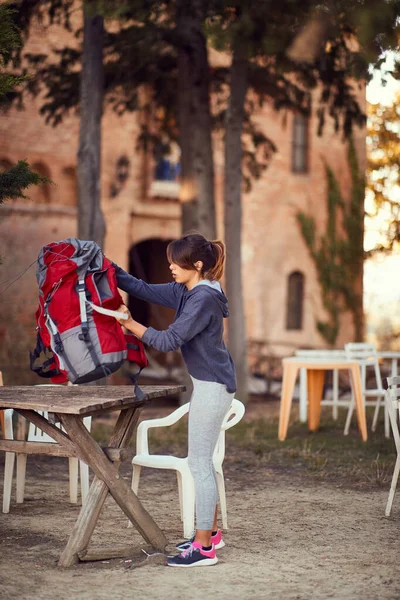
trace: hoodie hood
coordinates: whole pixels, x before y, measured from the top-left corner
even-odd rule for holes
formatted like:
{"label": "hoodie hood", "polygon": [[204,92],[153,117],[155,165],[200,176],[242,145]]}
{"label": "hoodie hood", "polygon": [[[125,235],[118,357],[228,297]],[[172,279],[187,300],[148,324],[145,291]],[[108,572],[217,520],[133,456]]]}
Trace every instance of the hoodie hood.
{"label": "hoodie hood", "polygon": [[202,280],[197,284],[190,290],[189,294],[200,293],[206,293],[211,295],[219,305],[221,311],[224,318],[228,318],[229,314],[228,301],[218,281]]}

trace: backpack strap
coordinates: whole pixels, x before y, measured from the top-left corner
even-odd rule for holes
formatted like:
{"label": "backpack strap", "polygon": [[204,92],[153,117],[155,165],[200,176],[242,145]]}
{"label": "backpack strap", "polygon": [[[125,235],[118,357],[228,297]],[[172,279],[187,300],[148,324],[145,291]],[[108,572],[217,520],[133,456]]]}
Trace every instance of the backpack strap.
{"label": "backpack strap", "polygon": [[81,326],[82,332],[78,338],[85,342],[91,357],[96,367],[101,367],[103,371],[104,377],[106,377],[110,374],[105,367],[101,364],[97,355],[94,349],[93,344],[90,338],[86,305],[88,301],[86,295],[86,288],[84,276],[86,275],[86,270],[83,274],[82,271],[80,274],[82,278],[78,280],[78,291],[80,304],[80,308]]}
{"label": "backpack strap", "polygon": [[80,313],[81,321],[82,335],[81,339],[85,341],[89,338],[89,333],[87,316],[86,303],[86,289],[85,282],[84,278],[78,281],[78,292],[80,304]]}
{"label": "backpack strap", "polygon": [[[30,369],[37,374],[42,377],[47,378],[51,378],[61,374],[55,362],[54,357],[47,357],[47,349],[44,344],[39,333],[37,333],[36,346],[32,353],[30,351]],[[39,357],[43,353],[46,359],[40,365],[34,366],[34,364]]]}
{"label": "backpack strap", "polygon": [[50,326],[51,331],[54,342],[54,347],[56,354],[60,356],[71,373],[74,378],[77,378],[77,374],[64,350],[63,344],[57,327],[54,322],[47,311],[46,318]]}
{"label": "backpack strap", "polygon": [[134,386],[134,390],[136,398],[139,400],[143,400],[146,396],[146,395],[141,389],[138,384],[138,380],[142,370],[143,370],[143,367],[141,367],[138,372],[138,373],[134,374],[130,373],[128,374],[131,381]]}

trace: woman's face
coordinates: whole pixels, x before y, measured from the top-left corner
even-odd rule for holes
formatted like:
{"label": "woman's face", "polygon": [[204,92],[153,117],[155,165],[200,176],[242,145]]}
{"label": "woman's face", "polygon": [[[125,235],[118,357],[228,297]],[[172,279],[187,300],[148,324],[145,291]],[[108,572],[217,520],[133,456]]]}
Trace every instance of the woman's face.
{"label": "woman's face", "polygon": [[190,269],[184,269],[178,265],[174,263],[170,263],[169,268],[172,274],[174,281],[178,283],[184,284],[190,289],[200,280],[200,276],[199,272],[196,268]]}

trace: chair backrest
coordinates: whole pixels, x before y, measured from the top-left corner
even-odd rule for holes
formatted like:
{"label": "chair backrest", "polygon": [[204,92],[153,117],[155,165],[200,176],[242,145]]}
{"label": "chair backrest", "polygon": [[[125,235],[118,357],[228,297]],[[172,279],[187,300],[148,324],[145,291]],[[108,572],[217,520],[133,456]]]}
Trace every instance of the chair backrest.
{"label": "chair backrest", "polygon": [[[28,441],[39,442],[47,442],[52,443],[56,441],[32,422],[31,421],[29,424],[28,437]],[[38,410],[34,412],[36,412],[42,416],[46,419],[48,418],[48,412]],[[61,429],[61,424],[60,423],[56,424],[57,428]]]}
{"label": "chair backrest", "polygon": [[399,387],[400,385],[400,376],[396,376],[394,377],[390,377],[386,378],[387,384],[389,388],[396,389],[398,385]]}
{"label": "chair backrest", "polygon": [[[31,421],[29,425],[28,437],[28,441],[42,442],[55,443],[55,440],[33,423]],[[90,431],[91,427],[91,421],[92,417],[88,416],[83,418],[83,422],[86,428]],[[48,413],[45,411],[39,411],[35,411],[46,419],[48,418]],[[65,432],[65,431],[61,425],[61,423],[56,423],[55,426]]]}
{"label": "chair backrest", "polygon": [[317,350],[303,349],[299,349],[295,351],[295,356],[306,358],[328,358],[326,357],[333,358],[345,358],[345,350],[339,350],[321,349]]}
{"label": "chair backrest", "polygon": [[226,414],[221,427],[221,430],[216,446],[213,456],[213,459],[222,463],[224,459],[225,453],[225,431],[233,426],[239,422],[242,418],[245,412],[245,407],[243,403],[236,399],[233,399],[232,403],[229,409]]}
{"label": "chair backrest", "polygon": [[347,343],[345,346],[346,357],[350,360],[355,360],[360,363],[362,387],[366,391],[366,367],[374,367],[377,389],[383,390],[383,388],[376,347],[374,344],[362,343]]}
{"label": "chair backrest", "polygon": [[399,425],[398,427],[399,419],[400,381],[400,375],[395,377],[388,377],[387,380],[388,388],[386,392],[386,404],[388,412],[392,430],[394,440],[398,454],[400,454],[400,442]]}
{"label": "chair backrest", "polygon": [[376,348],[374,344],[362,343],[345,343],[345,349],[346,357],[350,360],[368,360],[373,361],[377,360],[377,352]]}

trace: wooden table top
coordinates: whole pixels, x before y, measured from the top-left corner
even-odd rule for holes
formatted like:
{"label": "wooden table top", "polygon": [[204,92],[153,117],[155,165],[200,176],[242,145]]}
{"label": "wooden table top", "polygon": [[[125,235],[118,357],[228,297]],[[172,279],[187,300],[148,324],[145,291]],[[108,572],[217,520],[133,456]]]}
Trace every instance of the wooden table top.
{"label": "wooden table top", "polygon": [[143,400],[138,400],[135,395],[133,386],[97,386],[93,385],[67,386],[38,385],[40,386],[8,386],[0,387],[0,409],[8,409],[41,410],[54,413],[84,415],[104,410],[119,410],[142,405],[155,398],[173,395],[185,390],[185,386],[173,385],[139,386],[146,396]]}

